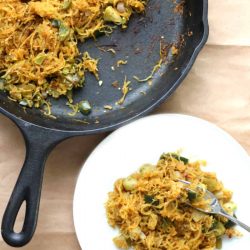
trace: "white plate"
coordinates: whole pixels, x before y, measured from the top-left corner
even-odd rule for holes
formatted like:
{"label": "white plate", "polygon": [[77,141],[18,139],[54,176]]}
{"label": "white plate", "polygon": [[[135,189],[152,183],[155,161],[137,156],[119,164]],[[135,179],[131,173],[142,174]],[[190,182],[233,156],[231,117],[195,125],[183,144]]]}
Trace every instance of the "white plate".
{"label": "white plate", "polygon": [[[179,149],[183,149],[183,155],[192,159],[206,159],[208,164],[207,171],[212,171],[216,172],[219,179],[224,183],[225,187],[231,189],[234,193],[233,199],[238,204],[237,217],[250,226],[250,207],[249,202],[250,178],[250,166],[248,156],[244,150],[232,137],[222,130],[209,122],[194,117],[182,115],[171,115],[157,115],[151,116],[138,120],[115,131],[99,144],[87,160],[79,176],[76,187],[74,199],[74,219],[75,227],[78,239],[81,246],[84,250],[117,250],[111,239],[117,235],[117,231],[112,229],[107,223],[104,205],[107,199],[108,192],[112,191],[115,180],[121,177],[125,177],[138,170],[138,167],[144,163],[156,163],[160,155],[164,152],[171,152]],[[250,243],[250,234],[241,229],[244,235],[241,239],[223,240],[223,250],[232,250],[239,249],[244,250],[249,249]]]}

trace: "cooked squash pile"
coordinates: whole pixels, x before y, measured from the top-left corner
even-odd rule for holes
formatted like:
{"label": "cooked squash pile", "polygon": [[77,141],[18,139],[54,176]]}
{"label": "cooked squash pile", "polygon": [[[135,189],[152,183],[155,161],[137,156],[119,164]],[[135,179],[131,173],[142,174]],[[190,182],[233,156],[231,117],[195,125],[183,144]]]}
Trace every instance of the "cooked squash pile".
{"label": "cooked squash pile", "polygon": [[8,92],[10,98],[24,106],[40,108],[43,104],[49,104],[46,100],[49,95],[55,98],[65,95],[70,97],[72,89],[84,86],[84,76],[87,71],[93,73],[98,80],[98,60],[91,58],[87,52],[80,54],[77,46],[78,42],[83,42],[88,38],[94,38],[97,33],[111,33],[115,24],[125,28],[133,12],[143,13],[145,6],[145,1],[141,0],[46,0],[39,1],[0,0],[0,90],[4,90]]}
{"label": "cooked squash pile", "polygon": [[[201,162],[191,162],[186,158],[174,153],[170,153],[162,155],[157,165],[145,164],[136,172],[125,178],[118,179],[115,183],[113,191],[109,193],[109,197],[106,206],[107,217],[110,225],[119,229],[120,234],[113,239],[116,246],[121,249],[150,250],[196,250],[203,249],[210,250],[221,247],[221,239],[225,234],[229,237],[237,236],[240,234],[233,228],[234,224],[226,218],[219,216],[206,214],[196,210],[188,204],[198,208],[207,208],[209,201],[203,198],[207,189],[215,194],[225,211],[232,215],[235,215],[236,204],[231,201],[232,196],[232,192],[224,188],[223,184],[219,181],[214,173],[201,171]],[[188,187],[179,180],[185,180],[191,183]]]}

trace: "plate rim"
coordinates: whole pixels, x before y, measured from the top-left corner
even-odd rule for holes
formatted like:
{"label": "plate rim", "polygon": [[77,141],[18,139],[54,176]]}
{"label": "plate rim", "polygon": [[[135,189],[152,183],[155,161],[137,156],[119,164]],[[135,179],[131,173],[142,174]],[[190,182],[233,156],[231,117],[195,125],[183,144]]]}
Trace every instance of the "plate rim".
{"label": "plate rim", "polygon": [[82,165],[79,172],[76,183],[73,198],[73,222],[78,242],[81,248],[83,243],[80,240],[81,237],[76,225],[76,217],[77,198],[76,200],[77,195],[77,191],[79,184],[80,177],[83,176],[87,168],[84,166],[87,165],[93,154],[101,148],[103,144],[106,144],[106,141],[110,140],[110,137],[112,137],[119,133],[123,130],[126,130],[127,127],[130,127],[142,121],[153,119],[160,117],[168,117],[175,118],[179,119],[180,118],[198,121],[201,122],[206,125],[221,133],[230,140],[233,144],[239,148],[242,154],[242,156],[245,156],[246,162],[249,161],[249,156],[245,148],[228,132],[227,131],[216,124],[208,120],[192,115],[177,113],[165,113],[161,114],[155,114],[144,117],[143,117],[123,126],[119,128],[111,133],[100,142],[97,145],[90,153],[86,159],[86,160]]}

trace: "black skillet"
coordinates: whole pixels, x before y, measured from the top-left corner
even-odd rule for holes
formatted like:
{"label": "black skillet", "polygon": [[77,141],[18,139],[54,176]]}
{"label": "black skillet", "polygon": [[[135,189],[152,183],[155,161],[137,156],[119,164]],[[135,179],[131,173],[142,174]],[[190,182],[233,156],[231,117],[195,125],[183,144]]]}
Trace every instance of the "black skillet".
{"label": "black skillet", "polygon": [[[2,220],[2,237],[11,246],[19,247],[28,243],[31,239],[36,228],[44,168],[45,162],[49,153],[60,142],[70,137],[86,135],[110,131],[150,112],[167,98],[177,87],[188,73],[202,47],[203,47],[208,37],[207,6],[207,0],[186,0],[182,15],[180,8],[175,8],[178,1],[168,0],[150,0],[145,16],[136,16],[132,18],[126,31],[117,30],[109,37],[102,36],[96,41],[90,40],[79,47],[81,51],[89,51],[92,57],[100,58],[99,73],[103,83],[101,87],[91,75],[87,77],[85,87],[74,92],[76,102],[87,98],[94,108],[91,114],[86,117],[80,114],[73,118],[68,115],[69,110],[65,105],[66,100],[62,98],[53,102],[53,114],[57,119],[49,118],[43,115],[41,111],[36,109],[24,109],[8,99],[5,93],[0,93],[0,112],[13,120],[20,129],[25,139],[27,152],[25,161]],[[116,80],[121,83],[126,75],[128,80],[132,80],[134,75],[142,78],[150,74],[153,67],[159,59],[159,49],[160,39],[166,45],[176,44],[179,49],[178,56],[174,56],[170,48],[168,52],[167,62],[154,76],[151,86],[147,83],[139,83],[133,80],[131,86],[132,90],[128,95],[123,105],[115,105],[121,96],[121,91],[112,85]],[[23,227],[20,233],[14,232],[14,226],[17,214],[23,202],[26,202],[26,212]],[[114,70],[110,69],[120,59],[127,60],[128,64]],[[117,51],[117,55],[107,52],[103,52],[103,49],[112,48]],[[104,110],[105,105],[113,106],[113,110]]]}

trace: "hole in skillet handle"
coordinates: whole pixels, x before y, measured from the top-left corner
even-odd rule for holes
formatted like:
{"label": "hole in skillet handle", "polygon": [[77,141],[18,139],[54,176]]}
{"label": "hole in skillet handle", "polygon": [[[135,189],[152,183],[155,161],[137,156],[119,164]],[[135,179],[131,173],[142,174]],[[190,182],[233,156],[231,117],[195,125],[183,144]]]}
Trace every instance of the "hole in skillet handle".
{"label": "hole in skillet handle", "polygon": [[[18,124],[24,136],[26,147],[26,156],[25,161],[5,211],[3,217],[1,231],[4,241],[11,246],[16,247],[21,247],[27,244],[31,240],[36,228],[39,209],[40,200],[43,176],[45,163],[48,155],[55,145],[61,141],[69,137],[69,135],[61,132],[57,132],[30,124],[22,121],[23,124]],[[14,232],[17,216],[21,207],[25,202],[26,208],[23,226],[20,232]]]}
{"label": "hole in skillet handle", "polygon": [[19,233],[21,232],[24,225],[25,214],[26,212],[27,203],[28,202],[24,201],[21,206],[17,215],[16,220],[14,226],[14,231],[15,233]]}

